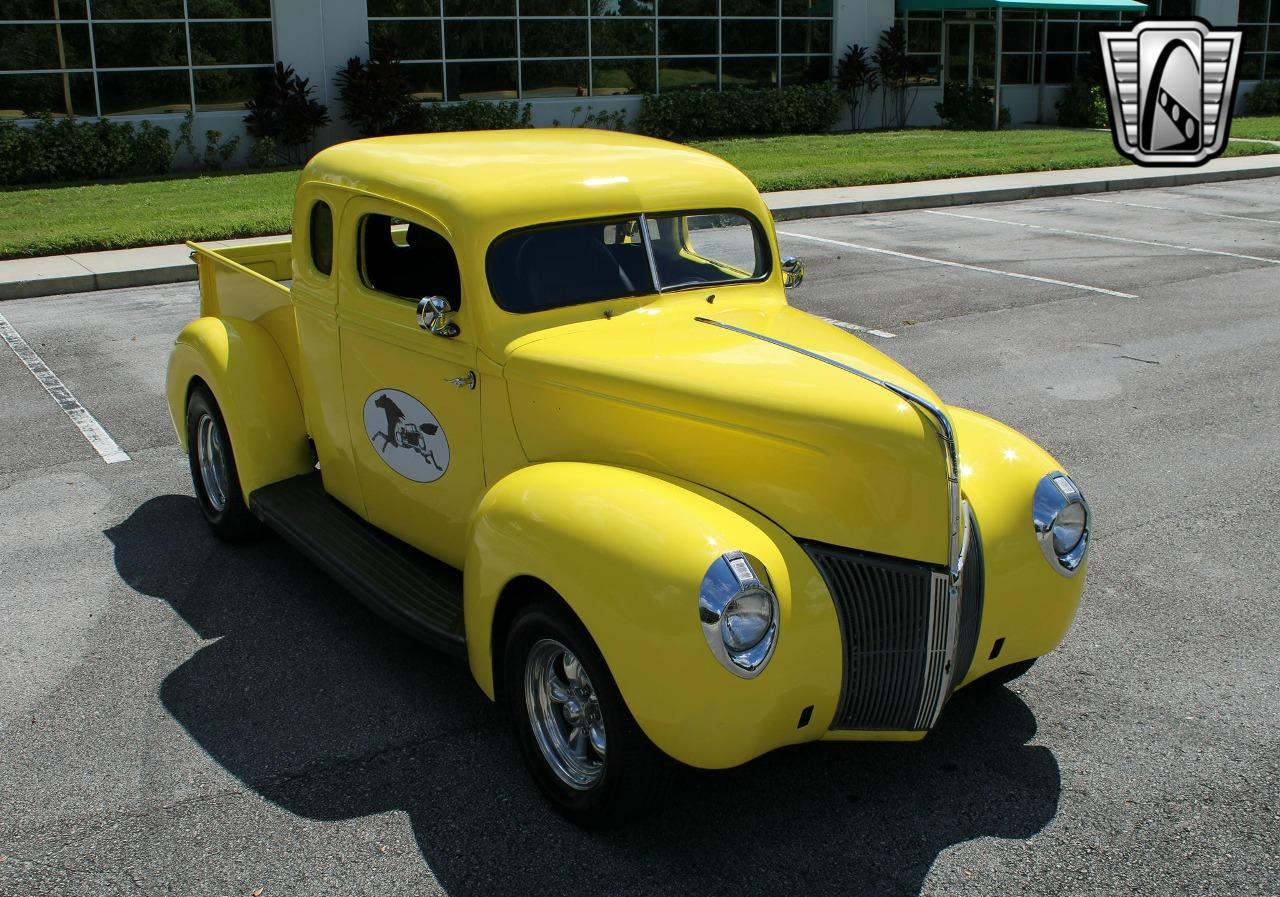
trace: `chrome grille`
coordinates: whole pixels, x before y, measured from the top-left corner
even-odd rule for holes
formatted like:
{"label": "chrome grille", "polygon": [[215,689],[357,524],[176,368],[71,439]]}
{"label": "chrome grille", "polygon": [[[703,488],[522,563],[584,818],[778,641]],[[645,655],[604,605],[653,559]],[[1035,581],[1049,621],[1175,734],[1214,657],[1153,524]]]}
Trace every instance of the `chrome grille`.
{"label": "chrome grille", "polygon": [[[932,566],[814,543],[802,543],[822,574],[833,597],[841,623],[844,661],[841,695],[831,729],[923,730],[931,728],[951,691],[960,662],[967,669],[973,650],[981,604],[981,581],[962,604],[961,591],[953,592],[947,572]],[[976,529],[971,526],[965,574],[971,561],[981,570]],[[974,580],[970,575],[962,576],[962,589]]]}

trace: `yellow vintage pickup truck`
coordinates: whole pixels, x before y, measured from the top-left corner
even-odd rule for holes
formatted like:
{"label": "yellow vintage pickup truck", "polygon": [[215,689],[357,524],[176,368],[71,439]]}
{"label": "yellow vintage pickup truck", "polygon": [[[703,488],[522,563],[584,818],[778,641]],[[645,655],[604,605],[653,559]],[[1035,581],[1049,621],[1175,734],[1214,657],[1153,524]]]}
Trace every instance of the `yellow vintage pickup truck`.
{"label": "yellow vintage pickup truck", "polygon": [[201,282],[201,315],[179,334],[168,368],[167,397],[205,517],[219,537],[240,540],[270,526],[369,606],[434,646],[464,657],[484,694],[505,704],[531,774],[556,809],[583,826],[617,823],[656,799],[675,761],[701,768],[728,768],[785,745],[815,740],[913,740],[925,737],[956,688],[1011,679],[1060,643],[1080,603],[1091,524],[1088,503],[1058,462],[1026,438],[981,414],[945,405],[921,380],[856,337],[789,306],[784,291],[804,276],[799,261],[780,257],[771,215],[748,179],[721,159],[683,146],[605,131],[548,130],[389,137],[345,143],[318,153],[300,176],[291,240],[220,251],[192,243]]}

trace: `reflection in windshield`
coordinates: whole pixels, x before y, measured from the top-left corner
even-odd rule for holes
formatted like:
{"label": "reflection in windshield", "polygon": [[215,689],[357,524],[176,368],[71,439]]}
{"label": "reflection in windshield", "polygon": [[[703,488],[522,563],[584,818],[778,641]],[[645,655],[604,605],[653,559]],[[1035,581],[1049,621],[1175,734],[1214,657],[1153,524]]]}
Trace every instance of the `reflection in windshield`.
{"label": "reflection in windshield", "polygon": [[768,257],[757,226],[745,214],[729,212],[699,212],[654,216],[632,216],[519,231],[500,237],[489,249],[486,266],[492,294],[500,307],[511,312],[528,312],[691,287],[757,279],[768,274]]}

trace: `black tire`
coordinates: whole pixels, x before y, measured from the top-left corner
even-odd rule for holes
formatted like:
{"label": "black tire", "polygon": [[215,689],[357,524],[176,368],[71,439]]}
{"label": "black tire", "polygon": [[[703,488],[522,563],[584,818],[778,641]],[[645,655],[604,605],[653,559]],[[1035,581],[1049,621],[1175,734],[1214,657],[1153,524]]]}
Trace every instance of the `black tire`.
{"label": "black tire", "polygon": [[[227,541],[242,541],[258,535],[262,526],[252,514],[245,503],[226,426],[217,403],[204,386],[197,386],[192,389],[187,406],[186,425],[189,464],[195,492],[205,518],[216,536]],[[211,466],[202,465],[202,453],[211,457]],[[202,444],[202,427],[206,441]]]}
{"label": "black tire", "polygon": [[[504,697],[513,732],[527,766],[539,788],[557,812],[581,828],[612,829],[645,815],[661,802],[669,789],[676,764],[653,745],[630,714],[600,653],[581,623],[563,607],[544,599],[519,610],[510,627],[504,651]],[[585,672],[603,721],[607,753],[597,779],[587,786],[573,787],[565,781],[539,743],[525,683],[531,653],[538,657],[549,640],[570,651]],[[554,709],[562,715],[567,712],[561,704]],[[589,746],[592,760],[601,760]]]}
{"label": "black tire", "polygon": [[1035,663],[1038,658],[1033,658],[1002,667],[996,669],[977,680],[972,684],[979,689],[993,690],[1009,683],[1027,673]]}

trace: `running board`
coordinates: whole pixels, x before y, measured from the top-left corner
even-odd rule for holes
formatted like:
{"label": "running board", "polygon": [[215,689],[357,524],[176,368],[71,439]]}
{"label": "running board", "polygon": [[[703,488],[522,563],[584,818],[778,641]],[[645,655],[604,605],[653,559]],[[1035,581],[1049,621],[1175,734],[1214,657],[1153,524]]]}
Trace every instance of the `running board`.
{"label": "running board", "polygon": [[250,496],[249,507],[255,515],[376,613],[433,647],[464,658],[462,579],[461,572],[386,534],[347,509],[324,491],[319,472],[296,477],[257,489]]}

